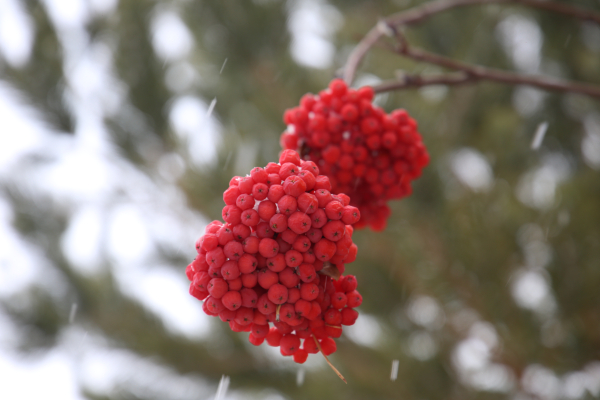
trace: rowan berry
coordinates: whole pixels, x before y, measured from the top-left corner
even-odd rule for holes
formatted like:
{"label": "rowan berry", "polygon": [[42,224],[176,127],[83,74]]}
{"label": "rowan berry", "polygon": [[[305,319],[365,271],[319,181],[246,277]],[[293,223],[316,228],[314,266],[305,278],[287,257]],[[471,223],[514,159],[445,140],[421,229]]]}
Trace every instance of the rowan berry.
{"label": "rowan berry", "polygon": [[[356,246],[352,241],[352,226],[358,219],[357,209],[349,207],[350,198],[343,194],[334,195],[330,192],[332,181],[321,174],[315,162],[302,160],[293,150],[281,155],[281,165],[272,163],[263,168],[254,168],[247,177],[234,177],[223,196],[226,205],[223,209],[224,224],[215,220],[205,227],[205,233],[195,243],[198,256],[186,268],[186,275],[190,281],[190,295],[204,301],[202,308],[207,315],[217,316],[237,332],[251,332],[247,340],[258,346],[267,338],[269,344],[279,345],[283,334],[287,338],[280,349],[285,355],[298,354],[294,360],[302,364],[310,353],[305,349],[298,350],[302,339],[314,345],[314,337],[320,340],[341,335],[341,322],[354,323],[356,314],[348,310],[361,299],[355,290],[344,291],[344,283],[354,289],[352,279],[342,278],[339,283],[319,274],[328,259],[341,274],[348,257],[356,258]],[[342,109],[341,99],[328,93],[330,103],[310,112],[316,113]],[[296,112],[287,117],[290,121],[313,120],[315,115],[308,116],[308,112]],[[342,134],[340,117],[333,117],[326,122]],[[336,146],[346,154],[351,154],[354,143],[344,143]],[[344,303],[342,296],[352,298]],[[323,318],[327,320],[331,326],[325,326]],[[309,343],[307,350],[315,352]],[[383,157],[378,165],[386,164]],[[330,167],[324,166],[323,171],[328,172]],[[338,211],[340,205],[346,216]],[[335,219],[328,218],[327,210]]]}
{"label": "rowan berry", "polygon": [[231,260],[233,260],[237,261],[244,254],[243,249],[243,247],[241,243],[234,240],[233,240],[229,242],[223,247],[223,250],[224,256]]}
{"label": "rowan berry", "polygon": [[300,296],[300,292],[298,288],[296,287],[291,287],[293,288],[288,288],[288,298],[287,302],[291,304],[295,304],[301,297]]}
{"label": "rowan berry", "polygon": [[254,313],[252,309],[250,308],[245,307],[241,307],[237,309],[235,318],[234,319],[235,322],[242,326],[244,326],[252,324],[253,320]]}
{"label": "rowan berry", "polygon": [[336,247],[334,243],[327,239],[322,239],[314,245],[314,253],[317,258],[322,261],[328,261],[334,255],[336,251]]}
{"label": "rowan berry", "polygon": [[268,299],[268,294],[266,293],[258,297],[257,304],[257,310],[263,314],[267,315],[275,312],[276,310],[276,305]]}
{"label": "rowan berry", "polygon": [[310,216],[304,212],[300,212],[296,211],[291,214],[287,222],[289,227],[294,233],[301,234],[306,233],[311,227],[312,222]]}
{"label": "rowan berry", "polygon": [[270,186],[267,198],[271,201],[271,202],[276,203],[285,195],[284,187],[278,184],[274,184]]}
{"label": "rowan berry", "polygon": [[284,334],[280,341],[280,350],[282,355],[287,356],[293,355],[300,347],[300,338],[293,334]]}
{"label": "rowan berry", "polygon": [[205,304],[207,309],[213,314],[217,314],[222,311],[225,307],[221,300],[216,298],[212,296],[210,296],[205,300],[204,304]]}
{"label": "rowan berry", "polygon": [[280,233],[284,231],[288,228],[288,218],[283,214],[274,214],[269,221],[270,226],[273,231],[276,232]]}
{"label": "rowan berry", "polygon": [[286,262],[284,254],[278,252],[275,256],[267,259],[267,268],[274,272],[279,272],[283,271],[286,267]]}
{"label": "rowan berry", "polygon": [[275,203],[269,200],[265,200],[267,201],[262,201],[259,205],[257,210],[260,218],[264,221],[269,221],[272,216],[276,214],[277,210],[277,207]]}
{"label": "rowan berry", "polygon": [[338,220],[332,220],[323,226],[322,231],[323,236],[327,239],[331,241],[336,242],[340,240],[344,236],[345,232],[345,227],[344,223]]}
{"label": "rowan berry", "polygon": [[[228,281],[233,280],[239,277],[240,273],[237,262],[232,260],[230,260],[225,262],[221,268],[221,274],[223,278],[223,279]],[[236,243],[238,242],[233,242]]]}
{"label": "rowan berry", "polygon": [[251,288],[245,288],[247,287],[240,289],[240,293],[242,300],[242,305],[243,307],[254,308],[256,307],[258,296],[255,290]]}
{"label": "rowan berry", "polygon": [[285,193],[290,196],[297,197],[301,194],[305,192],[307,188],[307,184],[301,177],[295,176],[290,176],[285,179],[283,184],[283,188]]}
{"label": "rowan berry", "polygon": [[293,268],[286,268],[280,272],[278,276],[279,282],[288,288],[292,288],[297,286],[300,280],[298,276],[295,272]]}
{"label": "rowan berry", "polygon": [[271,327],[266,337],[266,339],[267,343],[271,346],[276,347],[280,346],[280,342],[283,336],[277,328],[273,327]]}
{"label": "rowan berry", "polygon": [[345,307],[347,303],[347,297],[344,293],[340,292],[336,292],[334,296],[332,297],[331,298],[331,305],[336,309],[341,309]]}
{"label": "rowan berry", "polygon": [[299,266],[297,270],[297,273],[300,278],[303,282],[311,282],[315,276],[316,272],[314,267],[313,265],[304,263]]}
{"label": "rowan berry", "polygon": [[262,256],[267,258],[275,256],[278,252],[279,251],[279,247],[278,242],[274,240],[269,238],[262,238],[259,244],[259,252]]}
{"label": "rowan berry", "polygon": [[316,299],[319,294],[319,289],[317,285],[313,283],[302,283],[300,286],[300,290],[301,298],[305,300],[310,301]]}
{"label": "rowan berry", "polygon": [[311,226],[312,228],[316,228],[318,229],[323,227],[328,221],[326,213],[322,208],[320,208],[312,214],[310,215],[311,221]]}
{"label": "rowan berry", "polygon": [[258,281],[258,271],[255,271],[251,273],[245,273],[240,276],[240,278],[242,282],[243,287],[249,288],[253,288],[257,285]]}
{"label": "rowan berry", "polygon": [[358,316],[358,312],[352,308],[344,308],[341,310],[342,318],[342,325],[353,325],[355,322]]}
{"label": "rowan berry", "polygon": [[[277,203],[278,209],[279,207],[279,212],[287,216],[291,215],[292,213],[296,212],[297,208],[297,202],[296,198],[290,195],[283,195]],[[288,224],[289,226],[289,221]]]}
{"label": "rowan berry", "polygon": [[252,254],[256,254],[258,252],[258,248],[260,241],[259,237],[254,236],[250,236],[245,239],[242,242],[243,251],[246,253]]}
{"label": "rowan berry", "polygon": [[277,274],[277,273],[272,271],[267,268],[264,268],[259,271],[258,276],[258,283],[261,287],[265,289],[269,289],[270,287],[278,282],[279,278]]}
{"label": "rowan berry", "polygon": [[348,293],[347,294],[347,306],[351,308],[359,307],[362,303],[362,296],[355,290],[352,291]]}
{"label": "rowan berry", "polygon": [[328,355],[329,355],[336,351],[337,347],[335,341],[328,337],[319,341],[323,354]]}
{"label": "rowan berry", "polygon": [[205,290],[200,289],[192,284],[191,284],[189,288],[189,292],[191,295],[199,300],[203,300],[207,297],[209,296],[209,292]]}

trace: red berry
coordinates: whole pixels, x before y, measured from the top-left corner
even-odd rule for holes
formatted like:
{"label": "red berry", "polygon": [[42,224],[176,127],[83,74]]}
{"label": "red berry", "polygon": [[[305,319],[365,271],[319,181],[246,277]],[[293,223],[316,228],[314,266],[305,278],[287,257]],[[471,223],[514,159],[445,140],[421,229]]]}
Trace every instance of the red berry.
{"label": "red berry", "polygon": [[274,240],[269,238],[264,238],[260,240],[259,248],[259,252],[262,256],[267,258],[275,256],[278,252],[279,251],[279,247],[278,242]]}
{"label": "red berry", "polygon": [[346,326],[352,325],[354,324],[358,316],[358,312],[352,308],[343,308],[341,312],[342,316],[342,325],[348,325]]}
{"label": "red berry", "polygon": [[359,307],[362,303],[362,296],[355,290],[348,293],[347,294],[347,298],[348,298],[347,302],[347,306],[351,308]]}
{"label": "red berry", "polygon": [[223,304],[227,309],[232,310],[236,310],[240,307],[241,307],[242,300],[240,292],[236,291],[228,291],[221,299]]}
{"label": "red berry", "polygon": [[221,274],[225,280],[230,281],[228,280],[233,280],[239,277],[240,273],[237,262],[232,260],[230,260],[225,262],[223,266],[221,268]]}
{"label": "red berry", "polygon": [[279,330],[274,327],[271,327],[266,337],[266,340],[269,345],[273,347],[277,347],[280,346],[280,343],[283,336],[280,332]]}
{"label": "red berry", "polygon": [[329,355],[335,352],[337,348],[336,344],[334,340],[330,338],[325,338],[320,341],[321,349],[324,355],[328,356]]}
{"label": "red berry", "polygon": [[293,355],[300,347],[300,339],[297,335],[291,334],[284,334],[280,341],[280,350],[282,355],[287,356]]}
{"label": "red berry", "polygon": [[306,233],[311,227],[312,223],[310,216],[303,212],[295,212],[289,216],[288,223],[289,228],[295,233],[300,234]]}
{"label": "red berry", "polygon": [[276,305],[268,299],[268,297],[267,293],[265,293],[258,298],[257,305],[257,310],[263,314],[266,315],[274,313],[276,310]]}
{"label": "red berry", "polygon": [[273,285],[277,283],[279,279],[278,274],[266,268],[264,268],[259,271],[258,278],[258,283],[262,288],[267,289],[268,289]]}
{"label": "red berry", "polygon": [[312,301],[312,300],[316,299],[319,294],[319,289],[317,285],[313,283],[305,283],[301,284],[300,289],[301,298],[308,301]]}
{"label": "red berry", "polygon": [[297,349],[297,350],[293,355],[294,362],[301,364],[302,364],[307,360],[308,354],[304,349],[300,348],[301,349]]}
{"label": "red berry", "polygon": [[250,308],[244,307],[240,307],[242,308],[237,309],[236,314],[234,321],[240,325],[244,326],[252,324],[253,320],[254,313],[252,309]]}
{"label": "red berry", "polygon": [[284,286],[280,284],[274,284],[269,288],[268,292],[268,296],[269,300],[275,304],[282,304],[286,302],[288,298],[288,289]]}

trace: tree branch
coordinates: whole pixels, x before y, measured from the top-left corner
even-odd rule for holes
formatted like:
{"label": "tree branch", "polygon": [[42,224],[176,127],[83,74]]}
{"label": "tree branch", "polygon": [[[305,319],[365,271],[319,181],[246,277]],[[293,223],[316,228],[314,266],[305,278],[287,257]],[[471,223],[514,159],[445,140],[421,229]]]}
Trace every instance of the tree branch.
{"label": "tree branch", "polygon": [[396,50],[399,54],[416,60],[463,72],[459,74],[450,74],[425,77],[418,75],[404,75],[399,80],[389,81],[375,87],[375,92],[383,92],[408,87],[417,87],[434,84],[443,84],[454,85],[472,83],[483,80],[493,81],[511,84],[520,84],[533,86],[548,90],[571,92],[578,93],[600,98],[600,86],[567,81],[546,77],[521,74],[465,63],[419,49],[410,47],[406,39],[401,32],[401,26],[419,23],[433,15],[450,9],[472,5],[499,4],[513,4],[542,9],[585,20],[600,23],[600,14],[591,11],[552,1],[530,0],[438,0],[423,5],[391,16],[382,20],[365,35],[350,55],[344,69],[343,78],[349,85],[352,81],[357,69],[368,51],[375,45],[382,36],[396,36],[399,46]]}

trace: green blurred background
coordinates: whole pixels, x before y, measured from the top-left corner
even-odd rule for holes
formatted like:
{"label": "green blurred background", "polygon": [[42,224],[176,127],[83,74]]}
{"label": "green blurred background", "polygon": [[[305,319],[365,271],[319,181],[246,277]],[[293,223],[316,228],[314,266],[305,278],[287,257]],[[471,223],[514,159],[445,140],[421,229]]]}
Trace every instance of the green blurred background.
{"label": "green blurred background", "polygon": [[[211,399],[600,399],[600,102],[586,97],[491,83],[460,87],[433,86],[378,95],[376,102],[388,111],[403,107],[416,119],[432,160],[409,198],[391,204],[393,213],[384,232],[359,231],[353,236],[359,247],[358,260],[346,270],[356,275],[364,299],[356,325],[345,330],[332,361],[349,382],[345,386],[316,354],[302,367],[265,345],[255,348],[227,326],[202,314],[201,303],[188,296],[184,268],[195,256],[194,243],[210,220],[220,218],[222,195],[230,178],[277,159],[284,110],[297,104],[302,94],[324,89],[361,37],[384,16],[425,2],[418,1],[296,0],[213,1],[205,0],[1,0],[0,13],[0,397],[4,399]],[[409,43],[457,59],[499,68],[600,84],[600,26],[518,6],[488,5],[445,12],[406,32]],[[355,86],[393,78],[397,72],[440,73],[440,68],[407,60],[375,47],[360,67]],[[564,1],[600,12],[597,0]],[[531,146],[536,130],[548,129],[538,149]]]}

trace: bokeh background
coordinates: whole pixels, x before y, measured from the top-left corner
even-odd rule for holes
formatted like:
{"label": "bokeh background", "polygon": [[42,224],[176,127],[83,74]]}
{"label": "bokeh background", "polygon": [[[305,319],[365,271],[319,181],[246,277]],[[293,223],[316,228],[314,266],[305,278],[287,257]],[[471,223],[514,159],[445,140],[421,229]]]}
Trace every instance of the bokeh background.
{"label": "bokeh background", "polygon": [[[355,232],[360,254],[347,271],[356,274],[364,299],[356,325],[346,328],[331,359],[350,383],[344,385],[316,354],[300,367],[268,346],[252,347],[244,334],[232,333],[224,323],[202,314],[201,303],[189,296],[184,268],[195,256],[194,243],[210,220],[220,218],[222,195],[231,177],[278,159],[283,110],[297,104],[302,93],[321,91],[344,64],[352,47],[382,17],[418,4],[422,1],[294,0],[212,1],[206,0],[0,0],[0,398],[5,399],[470,399],[592,399],[600,396],[600,102],[586,97],[490,83],[459,87],[434,86],[379,95],[376,102],[388,111],[403,107],[416,118],[432,159],[410,197],[392,204],[393,214],[384,233]],[[484,65],[600,84],[600,26],[522,7],[490,5],[465,8],[441,14],[406,32],[410,43],[448,56]],[[439,68],[406,60],[376,47],[361,66],[355,86],[393,78],[398,71],[437,73]],[[564,1],[599,11],[598,0]],[[536,131],[546,132],[539,147],[531,148]]]}

